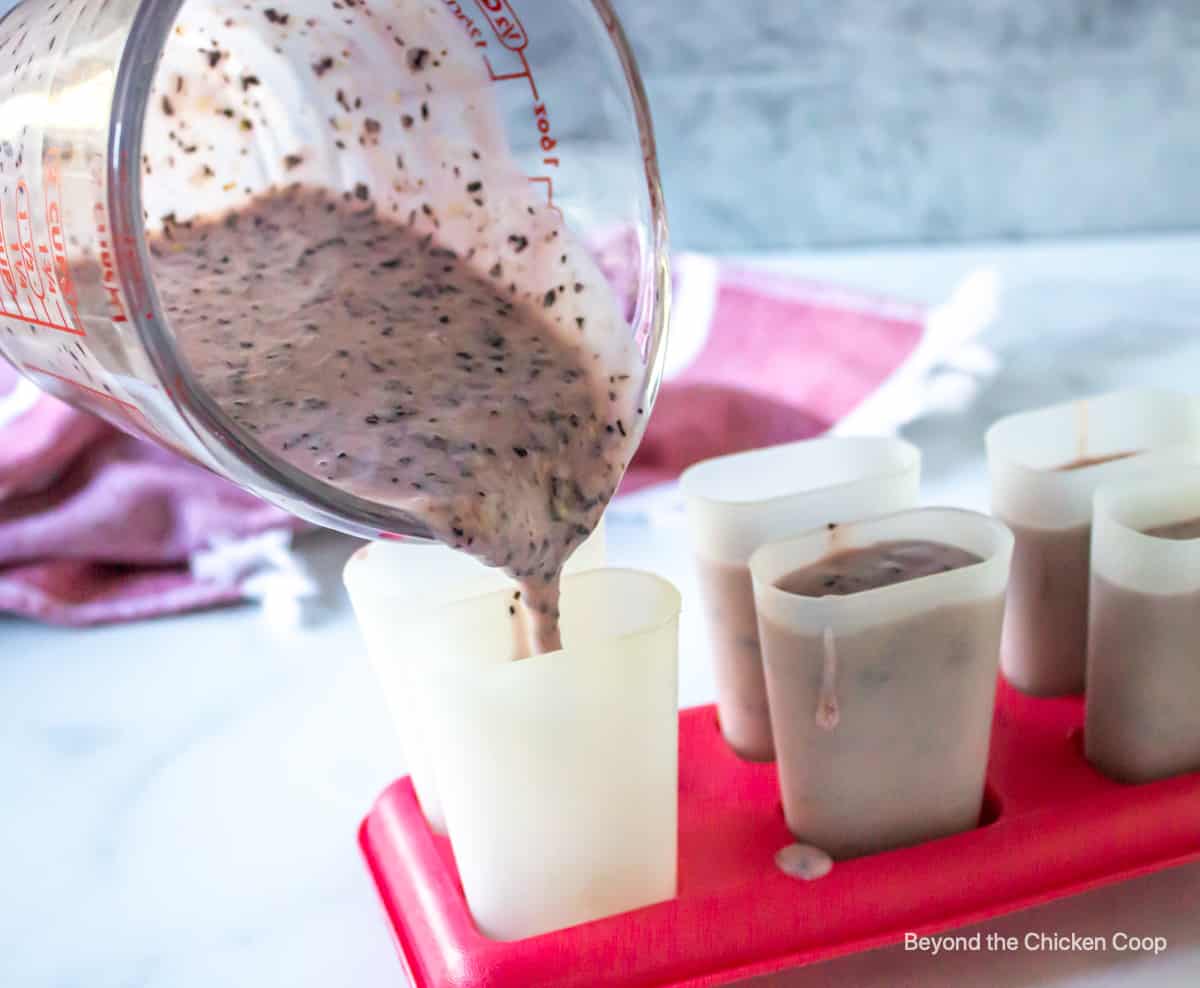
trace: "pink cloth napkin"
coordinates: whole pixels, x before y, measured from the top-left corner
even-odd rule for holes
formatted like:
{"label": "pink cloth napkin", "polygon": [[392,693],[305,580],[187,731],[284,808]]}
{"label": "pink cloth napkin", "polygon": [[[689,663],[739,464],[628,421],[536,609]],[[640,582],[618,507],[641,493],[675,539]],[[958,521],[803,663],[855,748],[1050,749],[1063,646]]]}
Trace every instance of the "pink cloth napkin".
{"label": "pink cloth napkin", "polygon": [[643,440],[621,487],[623,494],[675,477],[691,464],[713,456],[816,436],[828,430],[879,389],[915,350],[925,330],[922,307],[847,292],[827,286],[718,264],[707,258],[685,255],[676,260],[675,315],[672,325],[672,347],[688,350],[683,366],[669,367]]}
{"label": "pink cloth napkin", "polygon": [[217,543],[296,525],[292,517],[204,470],[150,444],[125,435],[109,425],[43,394],[26,403],[14,371],[0,360],[0,610],[53,623],[76,626],[135,619],[228,603],[243,597],[243,572],[215,579],[194,578],[188,563],[194,554]]}
{"label": "pink cloth napkin", "polygon": [[[298,525],[292,517],[196,466],[42,394],[26,405],[14,372],[0,360],[0,611],[75,626],[149,617],[236,601],[245,595],[245,578],[236,572],[217,579],[195,574],[188,561],[210,546]],[[856,296],[819,286],[719,265],[709,259],[683,255],[677,264],[672,360],[645,437],[621,490],[628,492],[675,476],[688,465],[706,457],[821,434],[871,395],[898,368],[922,338],[923,313],[915,307]]]}

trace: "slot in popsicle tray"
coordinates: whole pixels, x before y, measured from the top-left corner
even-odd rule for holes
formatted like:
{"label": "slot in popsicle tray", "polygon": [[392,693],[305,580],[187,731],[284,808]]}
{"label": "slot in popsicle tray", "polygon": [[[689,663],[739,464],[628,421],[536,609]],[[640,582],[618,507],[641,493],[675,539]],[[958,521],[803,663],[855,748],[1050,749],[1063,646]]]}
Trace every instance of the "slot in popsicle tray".
{"label": "slot in popsicle tray", "polygon": [[774,764],[754,765],[737,759],[722,741],[713,707],[691,708],[680,713],[679,890],[675,900],[518,942],[498,943],[479,935],[467,910],[448,841],[428,830],[407,777],[387,788],[363,823],[358,837],[406,967],[417,988],[527,988],[620,985],[713,986],[901,941],[907,931],[934,933],[1200,858],[1200,772],[1136,786],[1113,783],[1087,764],[1082,751],[1083,698],[1036,699],[1021,694],[1000,680],[993,729],[983,818],[975,830],[915,846],[837,863],[830,875],[810,883],[787,877],[774,866],[774,853],[793,840],[784,825]]}

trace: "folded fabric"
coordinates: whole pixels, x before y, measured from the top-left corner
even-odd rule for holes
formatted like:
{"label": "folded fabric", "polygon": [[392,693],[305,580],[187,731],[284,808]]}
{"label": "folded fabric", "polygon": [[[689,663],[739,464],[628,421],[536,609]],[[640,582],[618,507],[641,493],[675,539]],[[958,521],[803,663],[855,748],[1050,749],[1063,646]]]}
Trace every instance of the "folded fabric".
{"label": "folded fabric", "polygon": [[924,308],[718,263],[709,258],[685,254],[675,260],[675,306],[665,378],[644,438],[622,485],[623,494],[674,477],[698,460],[733,452],[812,437],[824,433],[864,402],[917,351],[925,329]]}
{"label": "folded fabric", "polygon": [[297,520],[205,470],[151,444],[126,436],[106,423],[43,394],[0,361],[0,610],[63,625],[84,625],[146,617],[227,603],[244,597],[248,581],[261,575],[262,559],[197,574],[191,564],[199,553],[241,543],[263,532],[295,529]]}
{"label": "folded fabric", "polygon": [[[289,533],[300,526],[294,518],[197,466],[46,396],[0,361],[0,610],[65,625],[83,625],[148,617],[231,602],[278,585],[293,594],[305,592],[306,581],[285,549]],[[897,425],[920,386],[920,376],[946,342],[929,331],[936,323],[923,308],[723,265],[709,258],[685,254],[676,259],[673,321],[666,376],[646,434],[621,489],[626,493],[674,477],[693,462],[710,456],[817,435],[868,409],[868,432]]]}

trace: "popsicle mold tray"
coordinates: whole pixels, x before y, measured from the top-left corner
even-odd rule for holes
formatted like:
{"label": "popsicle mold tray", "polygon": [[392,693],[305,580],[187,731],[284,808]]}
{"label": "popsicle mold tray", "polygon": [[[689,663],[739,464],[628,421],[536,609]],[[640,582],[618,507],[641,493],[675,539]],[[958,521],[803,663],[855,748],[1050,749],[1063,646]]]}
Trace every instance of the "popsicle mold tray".
{"label": "popsicle mold tray", "polygon": [[479,935],[467,910],[448,843],[428,830],[407,778],[387,788],[361,826],[360,843],[409,974],[417,988],[516,988],[622,986],[714,986],[900,941],[906,932],[937,932],[1200,858],[1200,772],[1134,787],[1113,782],[1089,766],[1082,753],[1083,698],[1035,699],[1000,682],[992,736],[984,812],[978,828],[954,836],[837,864],[825,878],[808,882],[785,876],[774,864],[775,853],[792,840],[784,825],[774,765],[744,763],[731,753],[720,736],[712,706],[680,713],[679,889],[672,901],[522,941],[499,943]]}

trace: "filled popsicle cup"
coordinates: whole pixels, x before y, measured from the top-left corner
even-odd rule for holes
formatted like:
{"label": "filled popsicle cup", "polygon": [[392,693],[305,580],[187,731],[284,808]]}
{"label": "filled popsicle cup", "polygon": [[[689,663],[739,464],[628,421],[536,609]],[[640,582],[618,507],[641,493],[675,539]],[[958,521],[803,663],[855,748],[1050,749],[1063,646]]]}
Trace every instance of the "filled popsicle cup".
{"label": "filled popsicle cup", "polygon": [[[344,568],[343,577],[374,670],[401,741],[401,749],[425,819],[436,833],[446,833],[434,769],[421,726],[423,713],[409,677],[410,664],[420,653],[419,621],[413,619],[425,610],[496,591],[516,592],[516,583],[500,569],[487,567],[474,558],[442,544],[418,540],[402,539],[372,542],[356,551]],[[571,574],[605,566],[605,534],[603,521],[575,551],[566,564],[565,572]]]}
{"label": "filled popsicle cup", "polygon": [[521,939],[663,901],[676,894],[678,771],[677,652],[680,595],[670,583],[648,573],[623,569],[600,569],[565,577],[561,588],[562,650],[512,662],[514,593],[506,589],[428,610],[418,625],[424,641],[415,677],[448,833],[470,912],[483,935],[500,940]]}
{"label": "filled popsicle cup", "polygon": [[1033,695],[1061,695],[1082,692],[1086,680],[1092,510],[1096,489],[1156,466],[1200,459],[1200,402],[1195,397],[1163,391],[1126,391],[1010,416],[991,426],[986,438],[994,514],[1008,525],[1016,538],[1002,650],[1002,668],[1007,679],[1020,690]]}
{"label": "filled popsicle cup", "polygon": [[794,837],[837,858],[855,857],[949,835],[976,826],[981,812],[1012,537],[1004,525],[984,515],[955,509],[926,508],[821,529],[758,549],[750,558],[785,819]]}
{"label": "filled popsicle cup", "polygon": [[686,505],[690,537],[712,644],[718,715],[724,738],[735,752],[748,760],[769,761],[775,757],[749,559],[760,546],[830,522],[840,523],[914,506],[919,493],[920,455],[916,448],[901,439],[882,437],[825,437],[711,459],[692,466],[680,479]]}
{"label": "filled popsicle cup", "polygon": [[1196,711],[1200,693],[1200,466],[1178,466],[1159,469],[1136,479],[1100,488],[1095,499],[1093,530],[1085,737],[1086,756],[1100,771],[1121,782],[1140,783],[1200,769],[1200,718]]}

